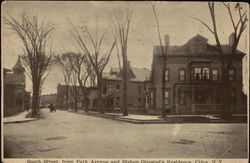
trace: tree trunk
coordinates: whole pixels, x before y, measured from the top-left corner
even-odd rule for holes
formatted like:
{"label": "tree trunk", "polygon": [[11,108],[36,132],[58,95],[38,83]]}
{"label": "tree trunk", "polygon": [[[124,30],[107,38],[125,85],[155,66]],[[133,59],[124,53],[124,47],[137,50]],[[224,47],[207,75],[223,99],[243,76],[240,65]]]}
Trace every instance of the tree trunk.
{"label": "tree trunk", "polygon": [[100,72],[97,77],[98,81],[97,80],[98,84],[98,89],[99,87],[98,92],[98,109],[101,114],[104,114],[103,101],[102,95],[103,93],[103,87],[102,76],[102,72]]}
{"label": "tree trunk", "polygon": [[85,90],[85,84],[83,85],[81,80],[78,74],[78,82],[80,86],[81,92],[83,93],[84,97],[84,101],[83,105],[84,103],[84,108],[85,112],[88,112],[89,108],[89,99]]}
{"label": "tree trunk", "polygon": [[69,84],[68,86],[69,82],[66,87],[66,110],[70,109],[69,108],[68,104],[69,96]]}
{"label": "tree trunk", "polygon": [[36,117],[39,113],[39,94],[40,88],[38,82],[37,83],[35,79],[33,82],[33,89],[32,104],[32,117]]}
{"label": "tree trunk", "polygon": [[[230,96],[231,92],[227,90],[230,88],[231,88],[229,78],[229,70],[231,66],[230,65],[226,65],[225,61],[226,60],[222,59],[222,81],[224,82],[222,87],[223,91],[222,98],[222,103],[223,107],[221,112],[221,116],[224,118],[229,118],[231,115],[230,104],[229,105]],[[227,64],[229,64],[228,62]]]}
{"label": "tree trunk", "polygon": [[127,58],[127,51],[126,47],[123,46],[122,48],[123,64],[123,75],[122,73],[123,77],[123,109],[122,107],[123,112],[123,116],[128,116],[127,107],[127,91],[128,75],[128,70],[127,61],[128,63]]}
{"label": "tree trunk", "polygon": [[78,105],[77,107],[78,99],[77,98],[79,97],[75,97],[75,110],[77,113],[78,109]]}
{"label": "tree trunk", "polygon": [[162,75],[162,109],[161,114],[162,112],[162,117],[165,118],[166,117],[165,102],[165,91],[166,87],[165,89],[166,85],[165,87],[166,83],[165,75],[166,69],[166,60],[165,56],[163,56],[163,60]]}

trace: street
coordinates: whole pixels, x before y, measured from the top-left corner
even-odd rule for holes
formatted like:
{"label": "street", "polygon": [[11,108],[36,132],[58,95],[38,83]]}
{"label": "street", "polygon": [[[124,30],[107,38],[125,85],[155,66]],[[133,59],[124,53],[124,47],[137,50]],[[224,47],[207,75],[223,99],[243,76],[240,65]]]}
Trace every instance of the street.
{"label": "street", "polygon": [[247,123],[242,123],[233,124],[227,123],[196,123],[174,124],[135,124],[119,121],[100,118],[59,110],[54,113],[50,113],[48,109],[43,109],[44,119],[22,123],[4,124],[5,157],[23,158],[27,157],[32,158],[42,157],[51,158],[138,158],[247,158]]}

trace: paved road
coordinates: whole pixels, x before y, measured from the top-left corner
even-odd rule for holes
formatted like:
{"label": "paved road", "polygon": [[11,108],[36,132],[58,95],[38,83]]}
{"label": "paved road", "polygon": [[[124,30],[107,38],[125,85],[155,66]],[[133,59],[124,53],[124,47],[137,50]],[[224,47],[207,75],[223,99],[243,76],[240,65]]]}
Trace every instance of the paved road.
{"label": "paved road", "polygon": [[49,113],[48,110],[44,110],[45,119],[24,123],[8,124],[4,124],[5,155],[8,157],[15,157],[22,158],[26,157],[69,158],[141,158],[230,158],[247,158],[247,124],[211,124],[206,123],[198,124],[193,123],[189,124],[134,124],[84,115],[63,111],[58,111],[55,113]]}

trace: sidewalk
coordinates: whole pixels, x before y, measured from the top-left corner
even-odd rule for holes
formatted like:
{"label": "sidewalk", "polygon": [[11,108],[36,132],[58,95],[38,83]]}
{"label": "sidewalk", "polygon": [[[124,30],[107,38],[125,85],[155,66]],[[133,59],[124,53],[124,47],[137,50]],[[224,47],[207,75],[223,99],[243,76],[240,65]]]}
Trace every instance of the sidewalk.
{"label": "sidewalk", "polygon": [[161,118],[160,116],[148,115],[140,115],[130,114],[127,116],[122,116],[122,113],[109,113],[101,114],[97,112],[89,112],[87,113],[83,112],[79,112],[79,114],[81,114],[93,116],[98,117],[115,120],[139,124],[145,124],[164,123],[247,123],[247,115],[233,115],[232,118],[228,119],[223,119],[215,115],[167,115],[165,119]]}
{"label": "sidewalk", "polygon": [[4,117],[3,120],[4,124],[11,123],[21,123],[31,121],[37,120],[37,118],[25,118],[25,116],[28,112],[25,111],[20,113],[19,114],[8,117]]}

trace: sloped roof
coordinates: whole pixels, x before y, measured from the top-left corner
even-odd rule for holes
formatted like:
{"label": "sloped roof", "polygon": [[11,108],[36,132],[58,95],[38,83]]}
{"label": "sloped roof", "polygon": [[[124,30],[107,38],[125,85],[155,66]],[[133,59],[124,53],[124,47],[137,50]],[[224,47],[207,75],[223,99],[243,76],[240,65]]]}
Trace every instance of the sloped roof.
{"label": "sloped roof", "polygon": [[209,40],[203,36],[199,34],[197,34],[197,35],[191,38],[188,42],[195,41],[203,41],[207,42]]}
{"label": "sloped roof", "polygon": [[104,79],[113,80],[122,80],[122,78],[115,75],[111,75],[111,74],[107,72],[103,72],[103,77]]}
{"label": "sloped roof", "polygon": [[[189,55],[190,53],[189,49],[189,45],[192,41],[196,40],[200,41],[204,41],[207,42],[207,39],[204,37],[198,34],[197,35],[193,37],[189,40],[188,40],[186,44],[178,46],[171,46],[167,47],[165,46],[162,48],[167,48],[167,55]],[[220,54],[216,46],[217,45],[211,45],[207,43],[206,44],[206,54]],[[226,54],[230,54],[231,52],[232,47],[229,45],[228,45],[224,44],[226,45],[221,45],[222,49],[225,55]],[[161,46],[157,45],[159,46],[154,46],[153,53],[155,55],[161,55],[162,53],[162,51]],[[236,49],[236,53],[238,54],[242,54],[244,53]]]}
{"label": "sloped roof", "polygon": [[[150,76],[150,71],[148,69],[144,68],[136,68],[132,67],[131,70],[133,74],[135,77],[130,79],[130,81],[135,81],[142,82],[146,80],[146,78]],[[122,77],[112,74],[105,72],[103,74],[103,78],[110,80],[122,80]],[[111,68],[113,69],[110,71],[115,72],[119,73],[120,71],[120,69],[118,68]]]}
{"label": "sloped roof", "polygon": [[25,83],[25,79],[23,74],[6,73],[4,77],[4,83],[8,84],[17,85],[24,85]]}
{"label": "sloped roof", "polygon": [[150,75],[150,71],[148,69],[144,68],[131,68],[133,73],[134,73],[135,77],[136,78],[132,78],[131,81],[145,81],[147,77],[151,76]]}

